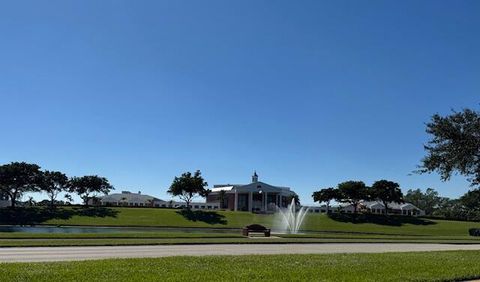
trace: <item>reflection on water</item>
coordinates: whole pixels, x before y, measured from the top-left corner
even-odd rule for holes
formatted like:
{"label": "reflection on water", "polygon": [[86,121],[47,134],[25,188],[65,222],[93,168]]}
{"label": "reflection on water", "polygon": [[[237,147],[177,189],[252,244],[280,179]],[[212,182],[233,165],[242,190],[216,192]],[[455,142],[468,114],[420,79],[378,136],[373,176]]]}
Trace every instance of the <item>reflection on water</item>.
{"label": "reflection on water", "polygon": [[153,227],[68,227],[46,226],[0,226],[0,232],[16,232],[39,233],[114,233],[137,232],[173,232],[196,233],[229,233],[239,231],[239,229],[225,229],[203,228],[187,228]]}

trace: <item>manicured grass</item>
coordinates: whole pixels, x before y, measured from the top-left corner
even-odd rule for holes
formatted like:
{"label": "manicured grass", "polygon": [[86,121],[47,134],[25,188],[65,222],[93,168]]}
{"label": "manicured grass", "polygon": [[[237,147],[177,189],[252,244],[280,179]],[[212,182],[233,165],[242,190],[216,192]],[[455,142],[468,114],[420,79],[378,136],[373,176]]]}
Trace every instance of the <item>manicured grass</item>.
{"label": "manicured grass", "polygon": [[146,259],[114,259],[95,261],[40,263],[9,263],[0,265],[0,276],[3,281],[157,281],[448,281],[472,279],[480,276],[479,252],[473,251],[453,251],[445,252],[392,253],[376,254],[339,254],[317,255],[278,255],[244,256],[177,257]]}
{"label": "manicured grass", "polygon": [[108,226],[144,226],[167,227],[204,227],[227,228],[240,228],[248,224],[257,223],[271,226],[273,217],[270,215],[256,214],[245,212],[217,211],[213,212],[195,212],[195,216],[190,218],[183,215],[181,210],[173,209],[134,208],[133,208],[111,208],[116,216],[95,217],[75,215],[67,219],[51,219],[44,222],[44,224],[63,225],[85,225]]}
{"label": "manicured grass", "polygon": [[266,238],[226,237],[186,237],[170,238],[166,237],[152,238],[147,237],[115,238],[116,237],[108,238],[103,237],[95,238],[47,238],[37,239],[33,238],[23,239],[0,239],[0,247],[44,247],[48,246],[52,247],[59,246],[104,246],[133,245],[161,245],[184,244],[255,244],[259,243],[263,244],[276,243],[379,243],[439,243],[462,244],[478,244],[480,241],[475,239],[460,237],[456,238],[448,237],[409,237],[381,236],[374,236],[370,237],[366,236],[344,236],[336,237],[332,236],[318,237],[287,236],[278,238]]}
{"label": "manicured grass", "polygon": [[11,232],[1,233],[0,231],[0,240],[5,239],[81,239],[104,238],[118,239],[125,238],[241,238],[243,237],[239,232],[235,233],[197,233],[175,232],[136,232],[114,233],[39,233],[17,232]]}
{"label": "manicured grass", "polygon": [[[226,243],[255,243],[252,239],[242,238],[238,229],[248,224],[259,223],[274,228],[275,217],[272,215],[256,214],[245,212],[217,211],[201,211],[186,213],[179,210],[143,208],[108,208],[86,209],[75,207],[73,208],[60,208],[52,214],[47,211],[40,209],[25,210],[21,218],[25,221],[29,216],[43,219],[35,223],[59,225],[122,226],[182,227],[219,228],[226,229],[235,227],[227,233],[203,230],[195,230],[200,233],[190,233],[179,230],[155,230],[149,229],[127,230],[116,233],[98,233],[92,234],[72,233],[68,234],[50,233],[41,234],[16,232],[8,232],[0,233],[0,247],[25,246],[125,245],[152,244]],[[480,238],[468,236],[468,229],[472,227],[480,227],[480,223],[440,220],[436,220],[396,216],[359,216],[354,219],[351,215],[338,215],[331,217],[320,214],[308,214],[303,229],[309,231],[304,234],[292,235],[277,235],[284,238],[267,240],[272,243],[285,242],[301,243],[314,242],[421,242],[454,243],[480,243]],[[8,216],[6,221],[15,222],[10,211],[0,209],[0,213]]]}
{"label": "manicured grass", "polygon": [[[255,214],[244,212],[218,211],[214,213],[217,217],[203,219],[201,217],[189,219],[181,215],[178,210],[138,208],[112,208],[116,212],[116,217],[93,217],[76,215],[68,219],[51,219],[44,222],[45,224],[64,225],[86,225],[109,226],[150,226],[165,227],[169,226],[178,227],[204,227],[227,228],[239,228],[253,223],[257,223],[272,227],[275,221],[273,215]],[[351,214],[336,220],[321,214],[308,214],[302,229],[314,231],[364,232],[369,233],[415,235],[450,235],[468,235],[468,228],[480,228],[480,223],[456,221],[425,219],[417,219],[409,217],[391,216],[388,221],[382,216],[371,216],[364,220],[360,219],[356,222],[351,221]]]}

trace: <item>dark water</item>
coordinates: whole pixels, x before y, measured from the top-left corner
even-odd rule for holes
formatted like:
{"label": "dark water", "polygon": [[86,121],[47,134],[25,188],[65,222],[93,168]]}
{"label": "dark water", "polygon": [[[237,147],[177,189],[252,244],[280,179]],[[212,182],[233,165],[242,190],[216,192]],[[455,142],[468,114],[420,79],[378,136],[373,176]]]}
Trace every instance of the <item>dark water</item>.
{"label": "dark water", "polygon": [[239,229],[232,229],[198,228],[171,228],[139,227],[68,227],[46,226],[0,226],[0,232],[16,232],[39,233],[105,233],[146,232],[172,232],[195,233],[234,233],[239,231]]}

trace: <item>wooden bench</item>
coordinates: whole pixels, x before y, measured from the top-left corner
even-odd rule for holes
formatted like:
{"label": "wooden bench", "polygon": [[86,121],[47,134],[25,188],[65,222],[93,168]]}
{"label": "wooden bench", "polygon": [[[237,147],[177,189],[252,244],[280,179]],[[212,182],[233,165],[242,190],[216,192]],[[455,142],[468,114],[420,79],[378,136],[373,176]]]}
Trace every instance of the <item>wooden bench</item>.
{"label": "wooden bench", "polygon": [[270,237],[271,230],[267,228],[264,226],[257,224],[253,224],[247,226],[242,229],[242,234],[245,236],[249,236],[249,233],[264,233],[265,238],[266,237]]}

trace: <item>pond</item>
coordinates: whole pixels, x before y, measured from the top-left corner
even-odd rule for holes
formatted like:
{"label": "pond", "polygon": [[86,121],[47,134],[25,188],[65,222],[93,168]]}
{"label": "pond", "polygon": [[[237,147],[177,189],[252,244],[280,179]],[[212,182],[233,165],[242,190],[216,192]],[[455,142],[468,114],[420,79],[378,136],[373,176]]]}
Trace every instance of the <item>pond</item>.
{"label": "pond", "polygon": [[231,229],[209,228],[185,228],[163,227],[91,227],[69,226],[61,226],[63,227],[55,226],[0,226],[0,232],[15,232],[38,233],[59,233],[63,234],[88,233],[114,233],[156,232],[171,232],[194,233],[232,233],[237,232],[241,229]]}

